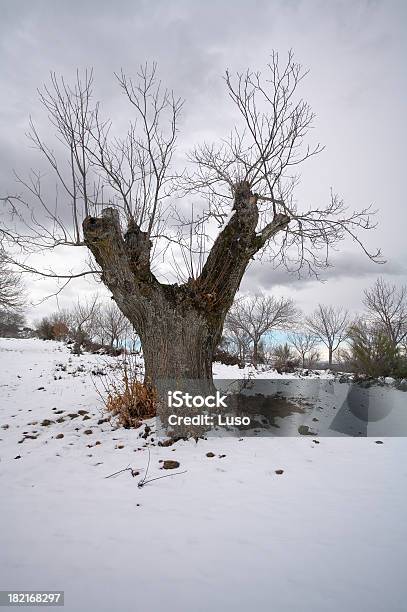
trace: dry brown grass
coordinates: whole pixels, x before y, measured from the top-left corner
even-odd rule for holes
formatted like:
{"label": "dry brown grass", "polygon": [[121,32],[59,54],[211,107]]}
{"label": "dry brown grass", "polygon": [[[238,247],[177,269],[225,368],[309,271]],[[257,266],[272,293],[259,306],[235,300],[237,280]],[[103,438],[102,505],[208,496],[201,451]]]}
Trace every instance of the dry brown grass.
{"label": "dry brown grass", "polygon": [[135,361],[131,359],[131,356],[127,355],[119,362],[118,367],[103,380],[102,383],[104,390],[102,394],[104,404],[107,411],[117,418],[117,423],[126,428],[136,428],[140,426],[143,419],[150,418],[156,416],[158,397],[156,390],[150,385],[146,384],[140,380],[140,376]]}
{"label": "dry brown grass", "polygon": [[106,400],[106,409],[118,418],[118,423],[126,428],[140,427],[142,419],[150,418],[156,415],[157,397],[156,391],[148,385],[136,380],[132,381],[124,380],[124,387],[115,388],[111,388],[108,393]]}

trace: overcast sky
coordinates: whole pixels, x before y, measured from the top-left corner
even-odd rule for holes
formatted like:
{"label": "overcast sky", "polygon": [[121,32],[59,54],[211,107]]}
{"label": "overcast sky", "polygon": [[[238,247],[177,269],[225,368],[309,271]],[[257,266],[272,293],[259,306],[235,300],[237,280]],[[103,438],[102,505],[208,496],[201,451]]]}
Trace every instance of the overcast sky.
{"label": "overcast sky", "polygon": [[[406,241],[407,215],[402,180],[405,170],[406,106],[407,5],[405,1],[354,0],[340,1],[288,0],[280,1],[159,1],[37,1],[0,0],[0,193],[14,191],[12,168],[23,174],[38,163],[24,136],[30,114],[42,124],[36,88],[46,81],[51,69],[68,77],[78,68],[94,67],[97,94],[113,120],[123,120],[123,100],[112,75],[121,68],[133,75],[141,62],[157,60],[163,81],[186,100],[181,127],[180,152],[194,143],[225,136],[231,109],[222,80],[223,70],[264,69],[272,49],[284,54],[292,47],[297,60],[311,70],[300,92],[317,114],[313,136],[327,147],[325,151],[302,166],[302,180],[296,198],[306,206],[325,203],[331,187],[353,208],[372,204],[379,209],[378,229],[366,236],[367,246],[381,248],[387,260],[384,266],[373,265],[354,245],[346,243],[332,258],[333,267],[325,273],[325,284],[306,278],[299,280],[265,263],[255,263],[247,273],[241,289],[254,292],[261,290],[293,296],[304,311],[312,310],[318,302],[340,304],[354,311],[360,307],[363,288],[370,286],[379,274],[398,284],[407,282]],[[51,281],[26,280],[31,299],[36,302],[56,288]],[[93,292],[95,286],[83,281],[70,286],[59,299],[66,306],[76,295]],[[31,319],[57,307],[54,299],[28,311]]]}

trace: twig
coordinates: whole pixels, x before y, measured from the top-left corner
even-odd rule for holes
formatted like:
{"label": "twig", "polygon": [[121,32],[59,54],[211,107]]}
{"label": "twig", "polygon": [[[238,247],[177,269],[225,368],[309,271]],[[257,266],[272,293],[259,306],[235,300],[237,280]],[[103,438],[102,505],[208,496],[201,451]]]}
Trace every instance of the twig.
{"label": "twig", "polygon": [[143,479],[138,483],[138,487],[141,488],[145,485],[153,481],[164,478],[174,476],[183,474],[187,472],[187,470],[179,472],[178,472],[161,476],[157,477],[147,480]]}
{"label": "twig", "polygon": [[[148,473],[150,464],[150,460],[151,456],[150,453],[150,449],[148,448],[149,455],[148,460],[146,471],[144,476],[138,483],[138,488],[142,488],[145,485],[151,482],[164,478],[183,474],[187,472],[187,470],[157,477],[146,480]],[[116,477],[118,475],[126,471],[130,471],[132,476],[134,477],[138,475],[139,471],[134,469],[129,466],[105,477],[106,478]]]}
{"label": "twig", "polygon": [[114,473],[109,475],[105,477],[106,479],[109,478],[114,477],[126,471],[130,471],[132,476],[134,477],[138,475],[139,474],[139,470],[134,469],[129,466],[127,466],[127,467]]}

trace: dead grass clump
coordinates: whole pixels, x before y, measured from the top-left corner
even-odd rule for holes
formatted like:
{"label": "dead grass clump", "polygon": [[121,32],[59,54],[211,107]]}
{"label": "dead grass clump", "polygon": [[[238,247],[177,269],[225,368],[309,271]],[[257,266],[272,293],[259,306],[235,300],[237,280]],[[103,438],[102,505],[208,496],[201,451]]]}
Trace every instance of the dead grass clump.
{"label": "dead grass clump", "polygon": [[144,383],[137,380],[130,381],[124,376],[123,385],[112,386],[107,394],[106,401],[106,409],[119,419],[117,423],[126,428],[140,427],[142,419],[149,418],[156,416],[157,402],[157,394],[154,388]]}

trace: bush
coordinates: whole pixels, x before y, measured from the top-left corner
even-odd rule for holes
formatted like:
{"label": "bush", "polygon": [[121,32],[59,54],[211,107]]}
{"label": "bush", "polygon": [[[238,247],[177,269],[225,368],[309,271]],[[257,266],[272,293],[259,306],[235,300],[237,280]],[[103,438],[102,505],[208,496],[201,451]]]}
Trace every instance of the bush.
{"label": "bush", "polygon": [[274,359],[274,366],[278,373],[290,372],[294,372],[296,368],[299,368],[300,360],[295,354],[289,345],[286,343],[281,345],[277,345],[274,349],[273,353]]}
{"label": "bush", "polygon": [[40,322],[36,324],[36,332],[39,338],[45,340],[55,340],[54,333],[54,324],[48,317],[44,317]]}
{"label": "bush", "polygon": [[225,365],[238,365],[240,368],[242,365],[241,361],[237,355],[234,355],[225,350],[219,348],[214,351],[213,360],[215,362],[219,362]]}
{"label": "bush", "polygon": [[350,343],[349,360],[352,367],[356,373],[375,378],[386,376],[390,376],[396,378],[403,378],[407,376],[407,361],[406,356],[401,354],[400,350],[388,336],[381,326],[367,323],[362,321],[357,321],[350,329]]}

